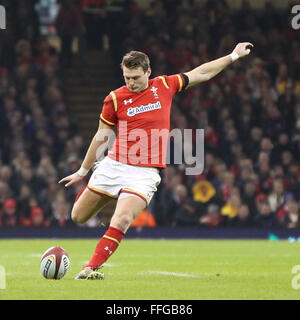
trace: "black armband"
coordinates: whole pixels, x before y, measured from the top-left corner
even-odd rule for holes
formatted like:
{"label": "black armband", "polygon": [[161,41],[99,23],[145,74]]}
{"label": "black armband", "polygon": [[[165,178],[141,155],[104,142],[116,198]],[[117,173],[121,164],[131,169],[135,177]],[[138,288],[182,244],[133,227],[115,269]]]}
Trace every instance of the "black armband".
{"label": "black armband", "polygon": [[184,83],[182,89],[183,90],[185,90],[189,83],[189,79],[187,75],[183,73],[180,73],[184,79]]}

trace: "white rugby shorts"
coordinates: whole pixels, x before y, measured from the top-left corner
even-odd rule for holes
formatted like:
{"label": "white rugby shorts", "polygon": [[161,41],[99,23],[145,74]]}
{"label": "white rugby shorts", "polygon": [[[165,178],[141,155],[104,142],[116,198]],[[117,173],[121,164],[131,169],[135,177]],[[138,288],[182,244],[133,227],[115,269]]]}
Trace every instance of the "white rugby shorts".
{"label": "white rugby shorts", "polygon": [[97,166],[90,179],[87,187],[90,190],[101,195],[105,195],[115,199],[120,199],[131,195],[139,197],[146,201],[147,205],[149,204],[154,194],[157,190],[157,187],[161,181],[161,179],[158,168],[152,167],[146,167],[130,165],[116,161],[106,156]]}

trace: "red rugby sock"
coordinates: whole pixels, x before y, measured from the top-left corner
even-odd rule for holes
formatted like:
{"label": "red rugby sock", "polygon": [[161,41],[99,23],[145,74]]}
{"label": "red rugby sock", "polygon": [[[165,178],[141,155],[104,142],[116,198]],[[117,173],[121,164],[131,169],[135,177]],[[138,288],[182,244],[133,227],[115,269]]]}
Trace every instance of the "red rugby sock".
{"label": "red rugby sock", "polygon": [[108,259],[115,251],[118,247],[124,235],[124,232],[116,228],[110,226],[109,228],[104,235],[100,240],[97,245],[93,255],[88,264],[82,268],[89,267],[95,268],[99,267],[108,260]]}

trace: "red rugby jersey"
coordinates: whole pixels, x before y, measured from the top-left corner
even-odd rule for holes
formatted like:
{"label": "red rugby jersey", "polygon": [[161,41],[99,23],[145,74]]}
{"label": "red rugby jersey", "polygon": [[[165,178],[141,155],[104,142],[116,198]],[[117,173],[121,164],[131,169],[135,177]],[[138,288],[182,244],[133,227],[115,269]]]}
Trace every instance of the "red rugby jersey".
{"label": "red rugby jersey", "polygon": [[181,91],[185,86],[185,80],[182,74],[176,74],[169,76],[160,76],[149,80],[148,88],[138,93],[132,93],[125,85],[113,91],[105,98],[100,119],[105,123],[112,126],[117,125],[117,135],[112,149],[108,152],[108,156],[114,160],[133,165],[166,168],[166,160],[168,136],[170,129],[170,113],[172,101],[174,94]]}

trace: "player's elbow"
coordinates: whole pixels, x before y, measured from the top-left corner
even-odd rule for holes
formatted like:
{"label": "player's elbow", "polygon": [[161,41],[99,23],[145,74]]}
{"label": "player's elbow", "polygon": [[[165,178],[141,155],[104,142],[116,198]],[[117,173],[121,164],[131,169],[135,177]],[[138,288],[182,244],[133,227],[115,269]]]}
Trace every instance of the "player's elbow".
{"label": "player's elbow", "polygon": [[188,76],[189,80],[189,85],[188,87],[196,85],[202,82],[204,82],[210,80],[213,76],[213,75],[200,66],[200,67],[197,68],[186,74]]}
{"label": "player's elbow", "polygon": [[213,74],[209,73],[202,73],[199,77],[199,82],[203,82],[208,81],[213,77]]}
{"label": "player's elbow", "polygon": [[198,72],[198,82],[204,82],[210,80],[213,76],[214,75],[209,68],[206,67],[206,64],[205,64],[201,66],[200,65]]}

